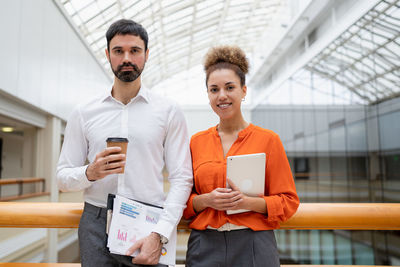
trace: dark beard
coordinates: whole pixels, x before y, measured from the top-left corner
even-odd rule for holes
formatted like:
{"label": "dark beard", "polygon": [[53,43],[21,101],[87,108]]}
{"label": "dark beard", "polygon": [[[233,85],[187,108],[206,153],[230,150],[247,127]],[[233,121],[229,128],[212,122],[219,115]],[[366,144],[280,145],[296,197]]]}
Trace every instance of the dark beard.
{"label": "dark beard", "polygon": [[[115,76],[120,80],[124,82],[132,82],[136,80],[141,74],[143,69],[139,69],[137,66],[131,63],[123,63],[123,64],[118,66],[116,71],[115,69],[111,68]],[[133,71],[122,71],[120,70],[124,67],[132,67],[133,69]]]}

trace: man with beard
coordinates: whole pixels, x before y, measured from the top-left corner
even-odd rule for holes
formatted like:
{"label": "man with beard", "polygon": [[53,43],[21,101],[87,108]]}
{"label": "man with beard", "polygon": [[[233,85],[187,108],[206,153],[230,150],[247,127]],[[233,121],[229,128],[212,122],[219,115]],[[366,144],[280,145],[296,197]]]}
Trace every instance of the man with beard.
{"label": "man with beard", "polygon": [[[107,43],[106,55],[115,76],[113,85],[110,91],[91,100],[85,104],[78,106],[73,112],[66,126],[63,146],[57,169],[57,177],[60,191],[73,191],[84,190],[85,204],[78,231],[82,266],[137,266],[141,264],[163,266],[158,264],[162,246],[176,229],[192,187],[192,172],[187,129],[183,114],[176,104],[145,89],[141,83],[141,75],[149,54],[147,32],[141,25],[130,20],[123,19],[112,24],[106,33]],[[131,256],[134,251],[139,250],[139,254],[135,257],[111,254],[106,247],[106,202],[109,193],[122,195],[126,197],[165,207],[151,235],[137,241],[127,252]],[[126,155],[120,153],[121,149],[117,147],[106,148],[107,137],[120,137],[127,138],[129,142]],[[165,164],[169,174],[170,190],[166,199],[163,190],[163,178],[162,171]],[[123,166],[126,170],[121,174]]]}

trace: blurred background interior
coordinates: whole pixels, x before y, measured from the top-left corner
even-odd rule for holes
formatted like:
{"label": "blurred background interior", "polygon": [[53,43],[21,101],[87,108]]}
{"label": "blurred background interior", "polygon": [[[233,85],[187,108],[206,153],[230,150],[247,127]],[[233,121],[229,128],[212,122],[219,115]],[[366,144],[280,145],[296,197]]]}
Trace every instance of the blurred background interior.
{"label": "blurred background interior", "polygon": [[[217,124],[218,118],[209,108],[201,63],[207,49],[218,44],[235,44],[243,48],[249,57],[251,70],[247,78],[249,93],[243,106],[246,119],[254,124],[273,130],[280,135],[290,162],[301,202],[400,202],[400,0],[150,0],[146,1],[126,0],[2,0],[0,11],[0,200],[32,202],[82,202],[82,193],[58,193],[54,172],[63,139],[65,124],[73,107],[82,101],[111,88],[113,77],[104,53],[106,46],[105,31],[112,22],[121,18],[130,18],[140,23],[148,30],[150,54],[143,76],[144,86],[176,100],[183,108],[191,135]],[[293,230],[277,230],[276,234],[282,263],[305,264],[337,264],[400,265],[400,233],[395,231]],[[0,233],[0,262],[80,262],[76,229],[25,229],[1,228]],[[184,263],[188,231],[179,231],[177,262]],[[56,250],[49,252],[50,244],[56,244]],[[166,179],[164,192],[168,193],[168,183]]]}

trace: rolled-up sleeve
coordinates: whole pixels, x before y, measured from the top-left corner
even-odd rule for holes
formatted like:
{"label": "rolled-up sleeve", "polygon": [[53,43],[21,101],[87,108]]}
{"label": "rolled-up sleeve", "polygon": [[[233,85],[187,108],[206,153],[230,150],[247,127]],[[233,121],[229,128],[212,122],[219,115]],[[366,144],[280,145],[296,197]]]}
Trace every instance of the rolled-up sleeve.
{"label": "rolled-up sleeve", "polygon": [[272,221],[283,222],[289,219],[296,211],[299,205],[299,199],[296,190],[289,163],[282,143],[278,135],[276,135],[271,142],[271,149],[267,159],[266,170],[265,194],[264,199],[266,203],[268,216],[266,220]]}

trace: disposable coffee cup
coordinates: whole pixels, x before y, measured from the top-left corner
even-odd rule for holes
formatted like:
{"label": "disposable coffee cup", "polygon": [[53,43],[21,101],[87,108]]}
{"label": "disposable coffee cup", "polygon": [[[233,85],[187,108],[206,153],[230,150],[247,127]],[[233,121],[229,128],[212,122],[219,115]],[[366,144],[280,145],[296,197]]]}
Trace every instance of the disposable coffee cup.
{"label": "disposable coffee cup", "polygon": [[[107,145],[107,147],[120,147],[121,149],[121,151],[113,154],[125,154],[126,156],[127,150],[128,140],[127,138],[115,137],[110,137],[106,139]],[[122,167],[122,171],[119,173],[124,173],[124,167]]]}

